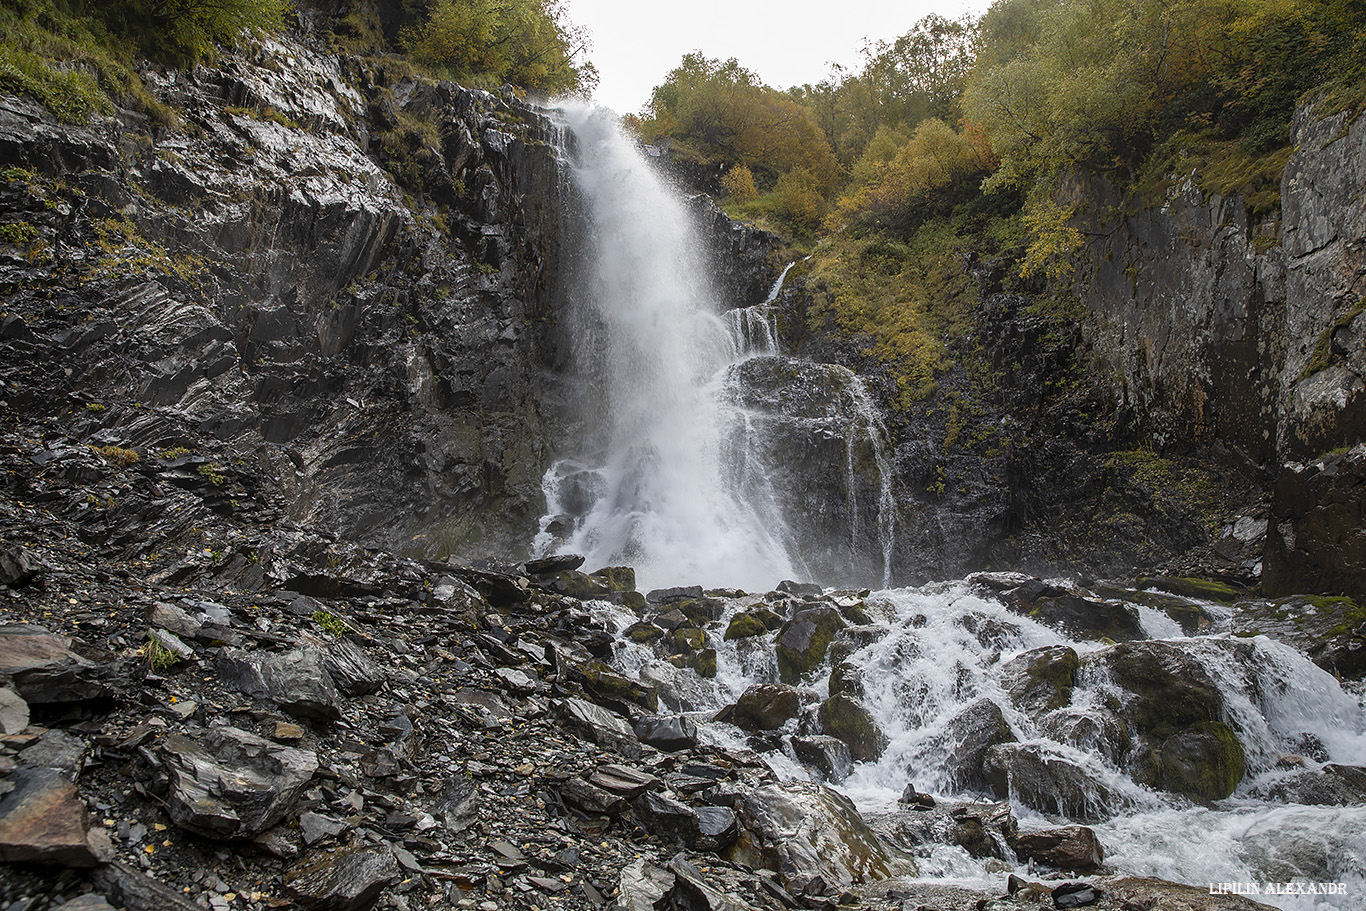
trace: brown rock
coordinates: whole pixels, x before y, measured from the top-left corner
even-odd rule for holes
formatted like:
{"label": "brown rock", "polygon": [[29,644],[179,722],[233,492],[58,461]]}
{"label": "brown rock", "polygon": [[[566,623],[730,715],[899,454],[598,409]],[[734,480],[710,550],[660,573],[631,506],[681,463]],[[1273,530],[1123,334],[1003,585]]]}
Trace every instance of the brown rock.
{"label": "brown rock", "polygon": [[88,826],[85,806],[78,797],[76,786],[57,770],[20,768],[8,780],[16,786],[0,803],[0,861],[49,863],[75,867],[93,867],[107,859],[108,842],[101,829],[92,835]]}

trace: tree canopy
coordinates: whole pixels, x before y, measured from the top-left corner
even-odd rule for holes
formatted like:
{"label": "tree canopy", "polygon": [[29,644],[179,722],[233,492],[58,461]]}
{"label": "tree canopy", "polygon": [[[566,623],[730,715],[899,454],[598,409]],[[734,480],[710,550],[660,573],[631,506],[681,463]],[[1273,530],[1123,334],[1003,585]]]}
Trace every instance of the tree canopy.
{"label": "tree canopy", "polygon": [[596,71],[592,64],[579,59],[589,46],[586,31],[569,23],[558,0],[434,0],[425,23],[407,34],[405,43],[410,53],[419,61],[448,69],[458,80],[477,84],[509,82],[519,87],[548,96],[591,89],[597,83]]}

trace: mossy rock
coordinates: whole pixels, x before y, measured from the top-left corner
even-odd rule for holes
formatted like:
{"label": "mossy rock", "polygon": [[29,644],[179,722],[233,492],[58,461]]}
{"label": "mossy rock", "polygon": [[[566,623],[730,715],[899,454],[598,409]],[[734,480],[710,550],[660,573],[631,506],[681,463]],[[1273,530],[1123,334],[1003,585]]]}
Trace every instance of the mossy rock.
{"label": "mossy rock", "polygon": [[834,666],[828,681],[828,691],[830,696],[841,695],[849,696],[856,699],[862,699],[865,693],[863,673],[860,667],[850,662],[842,661]]}
{"label": "mossy rock", "polygon": [[725,641],[749,638],[765,634],[768,630],[762,619],[749,613],[738,613],[731,618],[723,637]]}
{"label": "mossy rock", "polygon": [[801,710],[801,696],[793,687],[777,684],[757,684],[748,688],[728,711],[729,720],[737,726],[749,731],[765,731],[778,729]]}
{"label": "mossy rock", "polygon": [[647,644],[657,641],[665,635],[664,631],[652,623],[644,621],[638,621],[628,627],[622,632],[622,636],[630,641],[642,644]]}
{"label": "mossy rock", "polygon": [[1113,681],[1134,696],[1124,707],[1123,714],[1138,732],[1166,736],[1180,729],[1206,722],[1216,722],[1222,715],[1224,702],[1222,694],[1203,666],[1180,645],[1159,641],[1123,643],[1088,656],[1084,664],[1099,663],[1108,670]]}
{"label": "mossy rock", "polygon": [[845,695],[837,695],[829,698],[820,707],[818,717],[822,732],[843,742],[848,746],[852,757],[859,761],[875,761],[887,747],[888,740],[877,725],[871,714],[860,701]]}
{"label": "mossy rock", "polygon": [[628,609],[638,613],[644,611],[648,606],[645,596],[637,591],[631,591],[619,592],[614,595],[612,600]]}
{"label": "mossy rock", "polygon": [[1181,596],[1226,604],[1231,604],[1246,593],[1226,583],[1213,580],[1191,577],[1155,576],[1157,577],[1143,577],[1137,580],[1136,584],[1141,587],[1150,587]]}
{"label": "mossy rock", "polygon": [[1208,612],[1200,604],[1185,597],[1157,591],[1130,590],[1114,586],[1098,586],[1093,591],[1104,598],[1131,602],[1162,612],[1179,624],[1185,636],[1193,636],[1208,632],[1213,622]]}
{"label": "mossy rock", "polygon": [[1069,647],[1058,645],[1029,650],[1008,662],[1001,669],[1002,684],[1015,707],[1031,715],[1042,714],[1070,704],[1080,660],[1076,651]]}
{"label": "mossy rock", "polygon": [[681,627],[674,630],[668,635],[673,651],[685,654],[690,654],[706,647],[710,644],[709,638],[703,630],[689,627]]}
{"label": "mossy rock", "polygon": [[693,656],[692,667],[700,677],[713,680],[717,675],[718,670],[717,661],[717,653],[715,649],[709,647],[701,649]]}
{"label": "mossy rock", "polygon": [[549,586],[554,592],[581,600],[593,600],[607,598],[613,591],[598,580],[581,572],[574,570],[568,570],[556,573]]}
{"label": "mossy rock", "polygon": [[724,602],[716,599],[702,597],[704,598],[688,599],[672,602],[669,606],[678,610],[694,623],[701,624],[719,620],[724,607]]}
{"label": "mossy rock", "polygon": [[1196,801],[1222,800],[1232,794],[1245,773],[1246,763],[1244,748],[1232,730],[1223,722],[1205,722],[1183,729],[1165,739],[1160,751],[1160,788],[1187,796]]}
{"label": "mossy rock", "polygon": [[618,566],[601,568],[590,574],[590,578],[598,582],[611,592],[630,592],[636,589],[635,571],[632,567]]}
{"label": "mossy rock", "polygon": [[577,675],[585,690],[597,703],[610,707],[615,707],[629,704],[642,707],[651,712],[658,712],[658,696],[656,687],[647,686],[616,673],[604,662],[595,660],[579,667]]}
{"label": "mossy rock", "polygon": [[780,680],[786,683],[796,683],[820,666],[831,643],[838,632],[847,625],[839,611],[830,606],[821,606],[801,611],[780,628],[776,649],[776,654]]}

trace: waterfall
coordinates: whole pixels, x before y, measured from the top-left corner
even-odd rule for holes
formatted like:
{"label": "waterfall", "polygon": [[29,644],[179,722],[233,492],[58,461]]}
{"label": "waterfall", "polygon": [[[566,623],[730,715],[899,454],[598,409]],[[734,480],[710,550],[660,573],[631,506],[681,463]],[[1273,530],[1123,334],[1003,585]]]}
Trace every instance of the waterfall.
{"label": "waterfall", "polygon": [[[570,104],[561,111],[570,140],[569,164],[584,218],[578,306],[590,310],[584,337],[598,336],[583,386],[603,396],[597,415],[604,454],[557,462],[546,475],[547,515],[535,547],[585,554],[589,567],[618,563],[635,566],[641,588],[706,580],[709,584],[764,587],[803,571],[792,555],[793,539],[766,481],[729,445],[730,429],[744,420],[717,400],[715,384],[729,366],[764,345],[766,353],[776,349],[770,329],[748,323],[729,329],[702,267],[691,221],[680,199],[659,179],[609,112]],[[558,515],[565,530],[556,540],[552,526]]]}

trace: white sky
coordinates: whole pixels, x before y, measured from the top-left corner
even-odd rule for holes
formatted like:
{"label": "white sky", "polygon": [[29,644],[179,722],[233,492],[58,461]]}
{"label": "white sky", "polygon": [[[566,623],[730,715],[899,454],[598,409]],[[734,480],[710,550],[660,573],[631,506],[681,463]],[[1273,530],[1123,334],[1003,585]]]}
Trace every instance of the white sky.
{"label": "white sky", "polygon": [[564,0],[570,22],[588,29],[594,43],[589,57],[598,69],[600,80],[595,100],[621,114],[640,112],[651,92],[689,51],[698,50],[710,58],[737,58],[742,66],[757,73],[766,84],[779,89],[823,80],[832,61],[857,70],[863,38],[888,41],[908,31],[915,22],[932,11],[951,19],[968,12],[981,13],[989,0],[833,0],[792,0],[782,3],[752,0]]}

